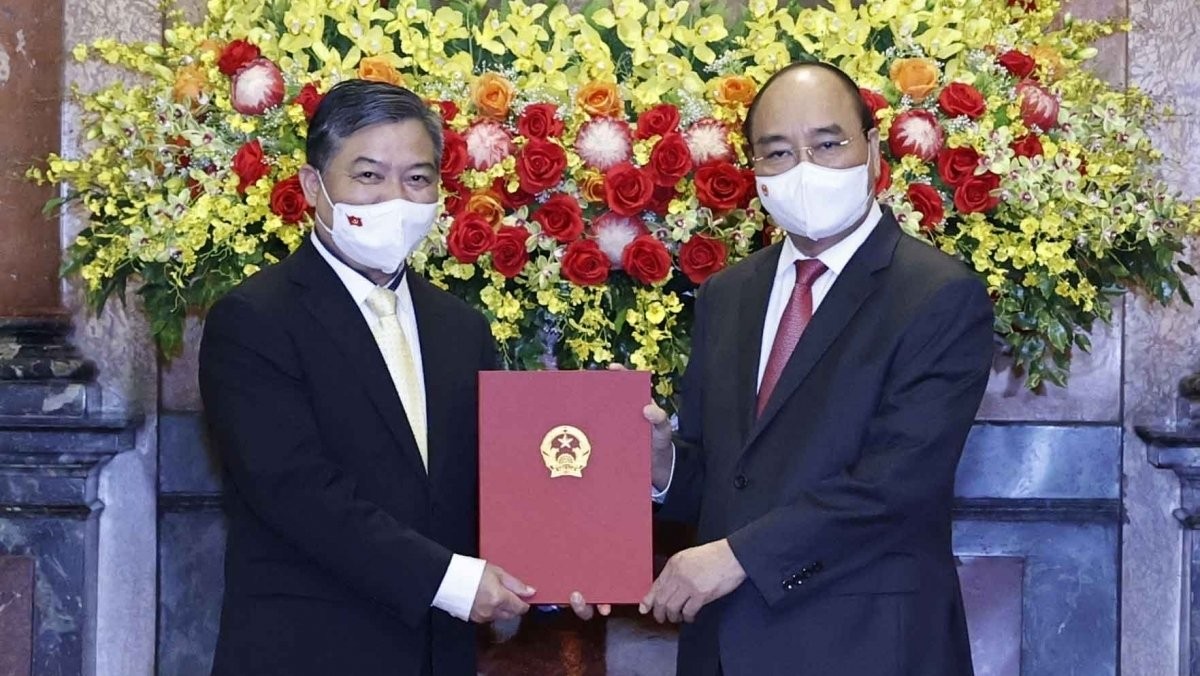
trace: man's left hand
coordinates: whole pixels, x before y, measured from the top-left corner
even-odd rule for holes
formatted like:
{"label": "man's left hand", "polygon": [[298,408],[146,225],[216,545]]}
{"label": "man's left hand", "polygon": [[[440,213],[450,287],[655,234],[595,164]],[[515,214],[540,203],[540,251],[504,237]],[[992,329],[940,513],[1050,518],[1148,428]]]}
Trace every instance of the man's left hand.
{"label": "man's left hand", "polygon": [[659,624],[667,620],[693,622],[697,614],[703,606],[724,596],[736,589],[746,578],[745,571],[736,558],[726,539],[683,550],[673,556],[640,604],[639,609],[642,614],[653,613]]}

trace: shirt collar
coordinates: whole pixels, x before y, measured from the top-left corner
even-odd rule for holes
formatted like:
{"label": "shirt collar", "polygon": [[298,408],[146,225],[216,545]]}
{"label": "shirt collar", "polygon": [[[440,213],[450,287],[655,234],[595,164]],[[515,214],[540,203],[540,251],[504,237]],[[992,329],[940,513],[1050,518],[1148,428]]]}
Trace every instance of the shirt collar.
{"label": "shirt collar", "polygon": [[[882,218],[882,211],[877,201],[872,200],[872,204],[863,223],[845,238],[816,257],[837,277],[843,270],[857,251],[868,238]],[[810,258],[796,248],[790,237],[785,236],[776,272],[776,280],[799,260],[806,260]]]}
{"label": "shirt collar", "polygon": [[[361,306],[366,300],[369,294],[376,288],[375,284],[360,273],[351,268],[335,256],[327,249],[314,232],[310,237],[312,242],[320,255],[330,266],[337,275],[357,305]],[[399,286],[406,286],[403,267],[386,286],[395,291],[400,292]]]}

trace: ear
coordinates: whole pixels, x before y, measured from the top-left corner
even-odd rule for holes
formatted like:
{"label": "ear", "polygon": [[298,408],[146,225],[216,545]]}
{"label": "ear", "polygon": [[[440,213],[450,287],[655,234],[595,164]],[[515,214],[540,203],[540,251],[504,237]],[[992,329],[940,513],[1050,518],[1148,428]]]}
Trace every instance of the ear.
{"label": "ear", "polygon": [[299,169],[298,173],[302,189],[309,207],[313,208],[317,207],[322,194],[319,173],[315,168],[310,165],[306,164]]}
{"label": "ear", "polygon": [[879,138],[879,133],[878,128],[873,128],[868,131],[866,135],[869,155],[868,159],[869,169],[873,179],[877,179],[880,174],[881,168],[881,155],[882,151]]}

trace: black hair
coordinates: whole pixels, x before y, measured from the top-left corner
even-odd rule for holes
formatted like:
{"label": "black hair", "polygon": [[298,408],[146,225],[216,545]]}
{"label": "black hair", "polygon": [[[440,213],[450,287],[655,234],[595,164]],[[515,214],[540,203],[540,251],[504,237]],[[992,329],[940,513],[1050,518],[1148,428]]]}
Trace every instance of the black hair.
{"label": "black hair", "polygon": [[861,95],[858,85],[852,78],[839,68],[829,63],[817,61],[795,61],[773,74],[757,92],[747,111],[743,126],[743,136],[748,147],[753,145],[752,128],[752,120],[759,102],[766,91],[776,79],[796,69],[808,67],[819,68],[833,74],[851,95],[852,95],[864,134],[875,128],[876,124],[874,114]]}
{"label": "black hair", "polygon": [[342,141],[362,129],[379,124],[418,120],[423,124],[433,143],[435,150],[435,166],[440,166],[443,147],[442,118],[428,107],[417,95],[407,89],[383,82],[354,79],[341,82],[333,86],[324,97],[309,124],[306,146],[307,163],[322,172]]}

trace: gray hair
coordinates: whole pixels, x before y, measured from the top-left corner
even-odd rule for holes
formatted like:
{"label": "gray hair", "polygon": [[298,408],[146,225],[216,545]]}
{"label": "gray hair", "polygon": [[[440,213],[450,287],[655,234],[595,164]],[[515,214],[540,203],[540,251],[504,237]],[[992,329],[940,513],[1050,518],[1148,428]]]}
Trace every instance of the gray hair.
{"label": "gray hair", "polygon": [[433,143],[435,151],[435,167],[440,167],[443,149],[442,118],[410,90],[383,82],[354,79],[335,84],[324,97],[309,124],[306,147],[307,163],[322,172],[342,141],[362,129],[379,124],[418,120],[423,124]]}

